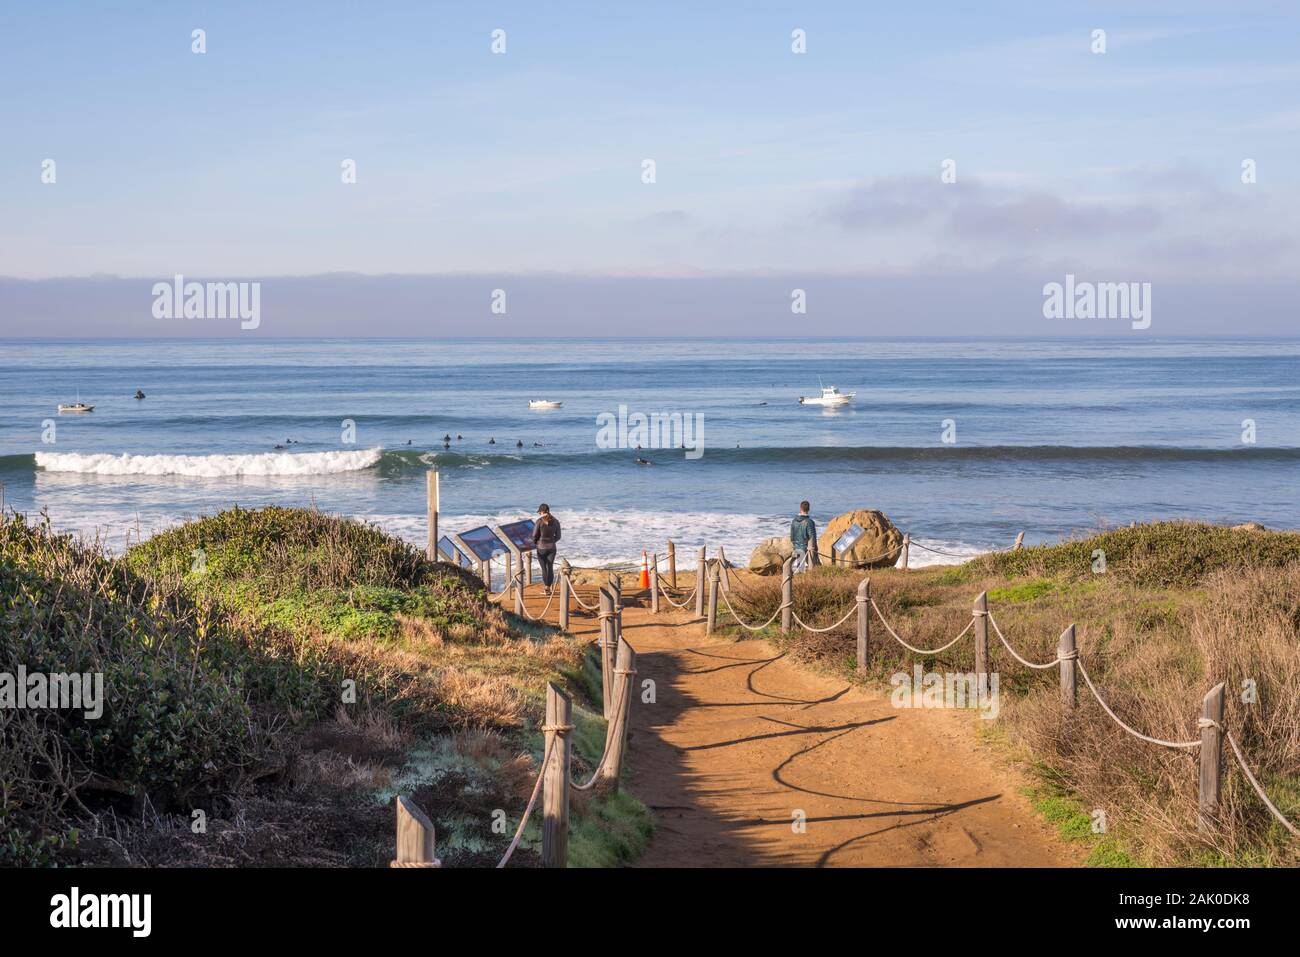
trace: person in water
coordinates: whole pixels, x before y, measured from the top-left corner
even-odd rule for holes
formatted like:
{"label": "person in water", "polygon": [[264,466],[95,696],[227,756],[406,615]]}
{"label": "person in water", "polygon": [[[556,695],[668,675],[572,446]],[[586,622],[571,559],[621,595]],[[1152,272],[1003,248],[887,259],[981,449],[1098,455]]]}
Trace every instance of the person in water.
{"label": "person in water", "polygon": [[534,525],[533,536],[545,594],[551,595],[554,576],[554,564],[558,543],[561,537],[561,529],[559,521],[550,514],[549,506],[544,503],[538,506],[538,518]]}
{"label": "person in water", "polygon": [[[816,544],[817,534],[815,523],[810,516],[810,503],[806,500],[800,503],[799,515],[791,521],[790,537],[795,559],[795,569],[800,570],[807,570],[810,565],[820,565]],[[809,550],[811,542],[811,553]]]}

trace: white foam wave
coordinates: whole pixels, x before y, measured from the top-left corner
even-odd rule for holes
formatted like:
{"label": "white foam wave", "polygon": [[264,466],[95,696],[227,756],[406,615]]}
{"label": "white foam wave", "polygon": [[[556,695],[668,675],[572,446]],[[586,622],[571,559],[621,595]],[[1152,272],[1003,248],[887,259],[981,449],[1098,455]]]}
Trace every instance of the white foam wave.
{"label": "white foam wave", "polygon": [[[747,566],[752,550],[765,539],[789,534],[789,517],[755,514],[610,510],[567,510],[557,513],[565,529],[559,553],[577,567],[640,566],[642,549],[659,554],[660,563],[665,561],[667,539],[675,541],[678,569],[695,569],[699,545],[708,545],[708,554],[715,557],[721,545],[730,563]],[[922,544],[946,553],[941,555],[916,546],[909,550],[909,566],[957,565],[989,550],[969,543],[929,538],[912,540],[914,545]],[[360,517],[422,548],[427,535],[424,515],[373,514]],[[499,524],[533,516],[530,508],[492,514],[440,515],[440,530],[461,532],[478,526]]]}
{"label": "white foam wave", "polygon": [[265,476],[296,476],[338,473],[364,469],[377,465],[382,454],[381,447],[363,450],[298,453],[276,452],[252,454],[174,455],[91,454],[52,452],[36,452],[36,466],[48,471],[117,476],[158,476],[175,475],[195,477]]}

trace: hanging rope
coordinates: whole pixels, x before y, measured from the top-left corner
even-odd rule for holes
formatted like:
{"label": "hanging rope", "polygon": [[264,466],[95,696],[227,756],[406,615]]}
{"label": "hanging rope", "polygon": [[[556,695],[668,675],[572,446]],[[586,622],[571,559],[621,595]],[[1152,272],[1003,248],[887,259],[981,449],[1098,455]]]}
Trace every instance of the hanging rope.
{"label": "hanging rope", "polygon": [[1124,723],[1104,701],[1093,684],[1081,659],[1079,659],[1077,666],[1088,687],[1104,711],[1122,728],[1130,734],[1144,741],[1169,748],[1185,748],[1200,747],[1200,739],[1186,742],[1176,742],[1159,739],[1144,735]]}
{"label": "hanging rope", "polygon": [[[571,786],[577,790],[584,791],[592,788],[608,759],[614,742],[624,733],[625,716],[624,707],[624,699],[626,694],[625,683],[620,680],[618,694],[614,703],[614,725],[607,734],[605,749],[586,783],[580,784],[571,781]],[[637,673],[635,669],[622,669],[614,668],[613,675],[633,675]],[[630,687],[630,680],[626,685]]]}
{"label": "hanging rope", "polygon": [[947,644],[938,648],[928,650],[915,647],[900,637],[885,618],[874,598],[871,598],[871,604],[882,624],[892,637],[903,646],[916,653],[928,655],[937,654],[953,646],[964,637],[974,624],[974,617],[959,634]]}
{"label": "hanging rope", "polygon": [[856,606],[851,608],[845,616],[835,623],[829,626],[822,628],[817,628],[809,625],[801,620],[797,614],[792,609],[792,616],[795,622],[797,623],[807,631],[813,633],[823,633],[831,631],[839,627],[843,624],[856,613]]}
{"label": "hanging rope", "polygon": [[729,600],[728,593],[724,590],[719,589],[720,593],[727,609],[740,626],[752,632],[756,632],[761,631],[769,626],[787,605],[781,604],[767,621],[760,625],[756,626],[752,626],[743,621],[734,609]]}
{"label": "hanging rope", "polygon": [[527,823],[541,792],[544,774],[551,758],[558,735],[551,739],[546,749],[531,795],[516,832],[508,848],[496,866],[497,870],[504,868],[512,856],[520,841]]}
{"label": "hanging rope", "polygon": [[1247,764],[1240,748],[1231,732],[1225,732],[1228,741],[1242,771],[1260,799],[1274,816],[1293,836],[1300,837],[1300,831],[1286,819],[1270,800],[1252,773]]}
{"label": "hanging rope", "polygon": [[993,615],[989,611],[988,618],[995,632],[1010,654],[1023,665],[1032,669],[1046,669],[1058,666],[1062,659],[1059,655],[1050,662],[1039,664],[1028,661],[1019,655],[1003,635]]}

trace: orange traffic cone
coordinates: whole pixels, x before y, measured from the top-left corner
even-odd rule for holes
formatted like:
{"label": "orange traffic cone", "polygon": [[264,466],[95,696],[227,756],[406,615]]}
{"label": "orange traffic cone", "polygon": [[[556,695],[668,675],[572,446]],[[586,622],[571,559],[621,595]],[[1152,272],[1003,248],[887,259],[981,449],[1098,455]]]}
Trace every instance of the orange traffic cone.
{"label": "orange traffic cone", "polygon": [[647,552],[643,549],[643,568],[640,577],[640,587],[647,590],[650,586],[650,582],[648,565]]}

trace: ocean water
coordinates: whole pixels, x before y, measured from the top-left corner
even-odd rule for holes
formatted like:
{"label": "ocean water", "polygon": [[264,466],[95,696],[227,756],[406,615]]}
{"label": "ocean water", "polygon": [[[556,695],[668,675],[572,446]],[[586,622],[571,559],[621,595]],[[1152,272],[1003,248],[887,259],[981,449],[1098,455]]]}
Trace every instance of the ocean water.
{"label": "ocean water", "polygon": [[[738,561],[762,538],[784,534],[800,499],[808,498],[819,521],[853,507],[881,508],[918,543],[913,562],[946,562],[1010,544],[1020,530],[1031,544],[1116,524],[1175,516],[1300,528],[1300,339],[863,339],[743,342],[715,340],[272,340],[252,334],[234,340],[0,340],[0,474],[6,508],[47,513],[56,527],[102,540],[113,550],[171,524],[231,506],[310,505],[370,521],[423,545],[425,471],[439,469],[444,530],[528,516],[545,500],[564,524],[562,551],[574,564],[631,562],[675,539],[685,567],[699,544],[722,545]],[[702,425],[702,456],[689,457],[675,436],[670,448],[601,448],[599,416],[677,412]],[[833,410],[798,405],[797,396],[817,394],[819,380],[857,394],[851,405]],[[55,407],[78,396],[96,409],[84,415],[56,414]],[[532,397],[563,401],[561,410],[532,411]],[[1255,442],[1242,441],[1246,419],[1254,422]]]}

